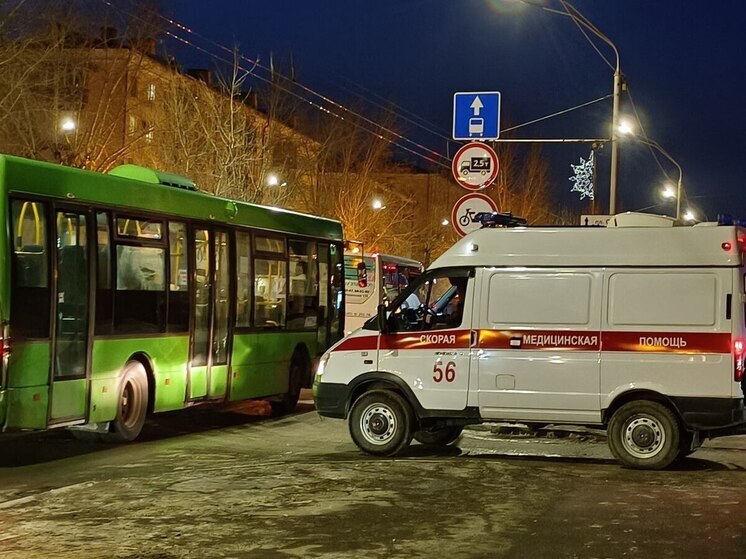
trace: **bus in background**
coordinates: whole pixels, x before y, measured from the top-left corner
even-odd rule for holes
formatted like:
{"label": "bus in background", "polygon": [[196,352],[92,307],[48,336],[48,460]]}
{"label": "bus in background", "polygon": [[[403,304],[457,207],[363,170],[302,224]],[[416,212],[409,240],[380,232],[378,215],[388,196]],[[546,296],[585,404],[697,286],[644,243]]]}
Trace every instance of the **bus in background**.
{"label": "bus in background", "polygon": [[310,385],[312,367],[318,356],[343,335],[344,291],[342,228],[338,221],[232,201],[198,192],[191,180],[131,165],[121,166],[106,175],[0,155],[0,287],[0,424],[2,430],[71,427],[76,435],[89,440],[128,441],[138,437],[147,414],[203,404],[266,397],[277,414],[294,410],[302,386]]}
{"label": "bus in background", "polygon": [[[351,249],[348,241],[348,247],[344,255],[345,269],[345,331],[349,333],[362,326],[367,319],[376,314],[378,305],[382,303],[387,305],[417,277],[423,273],[423,265],[418,261],[402,257],[383,254],[364,255],[361,248],[356,252],[357,245]],[[418,304],[413,302],[414,307]]]}

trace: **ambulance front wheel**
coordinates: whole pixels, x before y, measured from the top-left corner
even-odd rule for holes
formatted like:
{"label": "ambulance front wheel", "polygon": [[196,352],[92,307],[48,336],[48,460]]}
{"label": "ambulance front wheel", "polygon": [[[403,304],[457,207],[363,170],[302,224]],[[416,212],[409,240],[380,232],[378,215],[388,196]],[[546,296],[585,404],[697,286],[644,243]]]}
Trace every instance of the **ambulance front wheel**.
{"label": "ambulance front wheel", "polygon": [[353,442],[363,451],[372,455],[387,456],[393,456],[399,454],[410,444],[413,434],[413,428],[415,421],[414,414],[408,402],[397,393],[389,390],[374,390],[365,393],[356,400],[351,409],[349,420],[349,429]]}
{"label": "ambulance front wheel", "polygon": [[663,469],[670,465],[677,457],[680,451],[681,431],[677,418],[669,408],[657,402],[645,400],[638,400],[623,405],[612,415],[608,429],[608,443],[613,455],[626,466],[638,469]]}

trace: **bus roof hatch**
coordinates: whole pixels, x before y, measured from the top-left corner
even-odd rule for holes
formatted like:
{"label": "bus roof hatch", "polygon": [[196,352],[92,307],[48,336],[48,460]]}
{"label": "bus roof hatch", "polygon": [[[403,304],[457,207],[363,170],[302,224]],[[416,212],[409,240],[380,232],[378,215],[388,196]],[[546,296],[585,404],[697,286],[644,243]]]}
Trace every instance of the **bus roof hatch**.
{"label": "bus roof hatch", "polygon": [[167,173],[132,164],[124,164],[116,167],[108,172],[110,175],[122,177],[149,183],[179,188],[192,191],[198,191],[196,184],[190,179],[175,174]]}

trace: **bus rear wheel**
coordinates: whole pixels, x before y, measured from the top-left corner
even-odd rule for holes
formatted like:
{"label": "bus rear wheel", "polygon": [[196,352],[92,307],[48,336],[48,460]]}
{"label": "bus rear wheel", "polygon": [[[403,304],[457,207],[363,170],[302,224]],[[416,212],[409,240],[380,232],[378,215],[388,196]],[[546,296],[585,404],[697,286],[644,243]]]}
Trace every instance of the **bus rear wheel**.
{"label": "bus rear wheel", "polygon": [[402,452],[411,442],[413,435],[413,426],[415,422],[413,411],[407,401],[397,393],[389,390],[373,390],[364,394],[355,401],[350,412],[349,421],[349,429],[353,442],[363,451],[369,454],[381,456],[394,456]]}
{"label": "bus rear wheel", "polygon": [[299,399],[301,390],[305,380],[308,376],[308,367],[306,361],[300,353],[296,352],[292,357],[289,371],[288,386],[288,391],[275,401],[270,401],[273,416],[279,416],[291,413],[296,409]]}
{"label": "bus rear wheel", "polygon": [[457,440],[461,435],[463,430],[463,426],[449,426],[440,428],[421,430],[414,433],[414,439],[424,445],[433,446],[446,446],[451,444]]}
{"label": "bus rear wheel", "polygon": [[615,457],[627,467],[639,469],[664,469],[676,459],[680,449],[681,431],[677,418],[669,408],[657,402],[645,400],[638,400],[623,405],[612,415],[608,429],[608,444]]}
{"label": "bus rear wheel", "polygon": [[116,418],[111,422],[109,432],[100,434],[100,438],[104,442],[122,443],[131,441],[137,438],[141,432],[146,418],[148,406],[148,383],[146,370],[139,361],[129,361],[124,368],[119,388]]}

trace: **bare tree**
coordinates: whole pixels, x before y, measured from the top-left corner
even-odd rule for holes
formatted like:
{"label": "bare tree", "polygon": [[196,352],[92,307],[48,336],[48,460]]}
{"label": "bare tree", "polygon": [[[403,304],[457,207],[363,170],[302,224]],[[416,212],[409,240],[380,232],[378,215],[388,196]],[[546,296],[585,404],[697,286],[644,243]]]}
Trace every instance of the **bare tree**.
{"label": "bare tree", "polygon": [[[146,43],[147,26],[134,22],[123,21],[110,11],[98,9],[99,3],[27,0],[18,3],[6,25],[0,26],[1,38],[0,66],[6,78],[0,93],[0,111],[4,125],[0,133],[0,149],[9,153],[101,171],[105,171],[124,160],[136,149],[148,133],[126,134],[130,90],[145,57],[142,48]],[[114,23],[118,24],[122,33],[118,35]]]}
{"label": "bare tree", "polygon": [[508,144],[501,144],[497,150],[500,165],[500,169],[496,182],[483,192],[493,198],[500,212],[509,212],[527,219],[528,223],[550,223],[553,217],[551,195],[548,174],[548,163],[542,154],[540,146],[535,145],[529,148],[527,153],[521,153],[516,146]]}
{"label": "bare tree", "polygon": [[[390,143],[385,135],[378,133],[371,133],[368,128],[349,114],[344,119],[332,117],[319,121],[316,135],[322,138],[315,168],[310,186],[298,193],[298,205],[306,211],[339,219],[343,224],[347,238],[363,241],[367,249],[388,252],[400,252],[401,245],[407,242],[412,229],[407,225],[413,214],[413,202],[411,197],[391,188],[379,179],[380,173],[393,170],[390,158]],[[391,119],[385,115],[380,121],[388,129],[391,125]],[[378,199],[383,207],[375,208],[372,203]]]}

